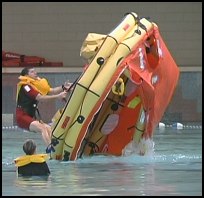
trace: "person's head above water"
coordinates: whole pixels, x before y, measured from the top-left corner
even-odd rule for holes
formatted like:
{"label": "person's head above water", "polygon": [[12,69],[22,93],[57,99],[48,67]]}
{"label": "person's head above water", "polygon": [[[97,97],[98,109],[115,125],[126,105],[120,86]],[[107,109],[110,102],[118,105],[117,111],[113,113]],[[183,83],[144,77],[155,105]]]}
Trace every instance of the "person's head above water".
{"label": "person's head above water", "polygon": [[23,145],[23,151],[24,151],[26,155],[33,155],[35,153],[36,149],[36,144],[33,140],[29,139],[28,140],[27,139]]}

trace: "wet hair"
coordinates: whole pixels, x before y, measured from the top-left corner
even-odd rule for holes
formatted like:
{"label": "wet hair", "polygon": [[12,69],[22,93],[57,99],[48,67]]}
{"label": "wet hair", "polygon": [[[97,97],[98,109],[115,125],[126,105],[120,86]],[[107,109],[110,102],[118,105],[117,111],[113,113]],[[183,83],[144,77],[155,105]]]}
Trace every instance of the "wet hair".
{"label": "wet hair", "polygon": [[23,68],[20,74],[22,76],[28,75],[29,70],[33,68],[34,67],[27,67]]}
{"label": "wet hair", "polygon": [[28,140],[27,139],[23,145],[23,151],[24,151],[26,155],[33,155],[35,152],[36,148],[36,144],[33,140],[29,139]]}

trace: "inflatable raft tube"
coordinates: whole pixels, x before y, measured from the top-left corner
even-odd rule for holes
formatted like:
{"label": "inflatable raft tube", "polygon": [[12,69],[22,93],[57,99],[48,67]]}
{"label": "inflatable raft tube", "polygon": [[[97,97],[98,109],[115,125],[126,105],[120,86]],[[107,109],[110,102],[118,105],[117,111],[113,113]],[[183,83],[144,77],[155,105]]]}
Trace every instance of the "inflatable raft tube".
{"label": "inflatable raft tube", "polygon": [[110,57],[111,57],[118,45],[137,24],[137,15],[134,13],[128,13],[124,18],[120,24],[109,34],[108,34],[97,53],[86,70],[81,76],[76,85],[62,113],[60,118],[53,129],[52,134],[52,142],[59,142],[53,145],[55,151],[50,154],[53,159],[62,159],[62,150],[65,138],[69,129],[75,121],[74,117],[82,104],[86,93],[89,89],[90,86],[94,80],[100,72]]}
{"label": "inflatable raft tube", "polygon": [[[120,85],[124,85],[124,88],[119,87],[119,91],[123,90],[122,91],[121,93],[116,91],[112,88],[102,105],[102,106],[97,114],[95,115],[93,120],[89,126],[88,130],[84,139],[84,145],[81,146],[81,151],[79,152],[81,156],[84,155],[92,155],[98,152],[102,146],[108,134],[111,133],[118,124],[120,118],[119,115],[121,110],[124,106],[125,95],[128,78],[123,74],[124,75],[121,75],[119,79],[119,83],[123,83]],[[116,85],[118,82],[117,80]]]}
{"label": "inflatable raft tube", "polygon": [[[85,138],[85,143],[81,152],[81,156],[86,155],[84,156],[99,154],[99,153],[103,154],[120,155],[123,148],[133,139],[138,143],[144,131],[145,124],[144,120],[140,119],[142,114],[143,117],[146,117],[140,112],[142,107],[142,102],[139,96],[139,91],[137,85],[135,84],[128,78],[124,74],[120,76],[125,80],[125,90],[123,95],[119,97],[114,100],[110,100],[112,93],[111,91],[108,96],[104,102],[102,108],[100,109],[100,113],[104,111],[104,113],[102,116],[101,114],[97,115],[97,120],[90,124],[95,126],[88,131],[89,135]],[[111,145],[113,145],[113,149],[111,150],[107,148],[112,147],[107,144],[107,139],[111,133],[112,137],[114,134],[114,142],[111,142]],[[105,106],[106,103],[110,104]]]}
{"label": "inflatable raft tube", "polygon": [[144,18],[139,21],[146,27],[146,30],[138,26],[135,30],[139,31],[139,34],[135,33],[130,36],[120,43],[112,56],[108,59],[106,63],[92,83],[83,100],[83,104],[82,108],[78,109],[78,111],[74,119],[76,121],[69,129],[65,139],[63,150],[63,158],[66,162],[66,160],[76,160],[82,142],[86,134],[88,127],[94,116],[100,108],[107,95],[111,88],[117,80],[125,68],[125,64],[121,65],[120,64],[134,48],[139,42],[142,42],[143,37],[153,28],[153,24]]}

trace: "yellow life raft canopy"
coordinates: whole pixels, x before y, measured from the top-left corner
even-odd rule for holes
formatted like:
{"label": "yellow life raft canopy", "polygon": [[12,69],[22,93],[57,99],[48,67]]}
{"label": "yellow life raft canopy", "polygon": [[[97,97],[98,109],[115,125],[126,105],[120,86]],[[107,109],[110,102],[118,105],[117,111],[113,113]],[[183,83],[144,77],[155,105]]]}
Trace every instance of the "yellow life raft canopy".
{"label": "yellow life raft canopy", "polygon": [[89,63],[91,60],[95,55],[102,44],[107,35],[94,33],[89,33],[84,41],[80,50],[80,56],[81,56],[87,60]]}

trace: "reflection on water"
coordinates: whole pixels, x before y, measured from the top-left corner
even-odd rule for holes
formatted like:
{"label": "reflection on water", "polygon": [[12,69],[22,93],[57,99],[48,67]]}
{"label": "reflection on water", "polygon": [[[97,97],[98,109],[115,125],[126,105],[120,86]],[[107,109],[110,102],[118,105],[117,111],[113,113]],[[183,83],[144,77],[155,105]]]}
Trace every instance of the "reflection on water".
{"label": "reflection on water", "polygon": [[41,187],[48,183],[50,179],[49,176],[31,176],[33,177],[25,176],[17,176],[16,184],[21,184],[19,185],[23,187],[24,185],[25,187],[28,186],[36,186]]}
{"label": "reflection on water", "polygon": [[[201,130],[196,130],[192,131],[186,130],[178,131],[165,130],[167,131],[156,131],[154,138],[155,146],[155,154],[152,156],[139,156],[133,155],[124,157],[104,156],[99,156],[87,157],[73,162],[61,162],[53,160],[47,161],[51,171],[50,177],[16,177],[15,167],[12,161],[15,157],[22,154],[22,145],[26,137],[33,138],[39,143],[39,152],[44,150],[44,146],[39,136],[35,134],[23,134],[20,132],[3,132],[2,184],[3,195],[10,195],[27,196],[31,195],[36,196],[59,195],[57,196],[85,195],[95,196],[104,195],[116,195],[123,196],[127,195],[142,196],[190,196],[202,195],[202,173],[201,169],[202,165],[202,161]],[[12,144],[15,138],[16,145]]]}

